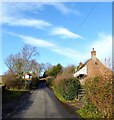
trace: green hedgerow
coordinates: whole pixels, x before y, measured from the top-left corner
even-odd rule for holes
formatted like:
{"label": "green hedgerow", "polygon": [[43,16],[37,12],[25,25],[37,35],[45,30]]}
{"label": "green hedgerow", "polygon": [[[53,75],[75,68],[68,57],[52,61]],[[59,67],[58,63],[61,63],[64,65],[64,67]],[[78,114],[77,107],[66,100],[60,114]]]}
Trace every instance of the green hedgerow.
{"label": "green hedgerow", "polygon": [[72,100],[76,97],[78,97],[78,93],[80,88],[80,83],[78,79],[76,78],[70,78],[60,81],[59,86],[58,84],[58,89],[63,98],[67,100]]}

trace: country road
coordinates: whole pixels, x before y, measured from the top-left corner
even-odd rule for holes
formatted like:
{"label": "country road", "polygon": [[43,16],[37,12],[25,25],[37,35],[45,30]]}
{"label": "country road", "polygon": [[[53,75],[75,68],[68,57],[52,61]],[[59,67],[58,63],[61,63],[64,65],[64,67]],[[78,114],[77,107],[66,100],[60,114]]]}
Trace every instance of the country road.
{"label": "country road", "polygon": [[78,115],[74,115],[74,113],[59,101],[57,99],[54,95],[52,91],[48,88],[45,82],[41,82],[43,83],[40,83],[39,88],[37,90],[33,91],[33,92],[30,97],[26,100],[22,102],[23,103],[18,106],[20,106],[16,111],[14,115],[11,117],[16,118],[79,118],[79,116]]}

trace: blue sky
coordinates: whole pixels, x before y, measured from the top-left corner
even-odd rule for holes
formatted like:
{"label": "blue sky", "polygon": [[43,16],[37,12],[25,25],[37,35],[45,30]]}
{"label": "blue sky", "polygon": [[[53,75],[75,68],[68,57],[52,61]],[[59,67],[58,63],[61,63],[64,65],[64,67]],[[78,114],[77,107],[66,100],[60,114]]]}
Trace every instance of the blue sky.
{"label": "blue sky", "polygon": [[2,59],[0,60],[1,66],[0,74],[3,74],[7,69],[4,63],[5,59],[11,54],[15,54],[19,52],[25,44],[29,44],[33,46],[36,46],[40,54],[41,55],[36,58],[39,63],[49,63],[53,65],[60,63],[64,66],[73,64],[77,66],[80,61],[84,62],[91,57],[90,53],[93,47],[97,52],[97,56],[102,62],[106,58],[111,58],[112,54],[112,2],[106,3],[100,2],[96,4],[95,2],[85,2],[78,3],[80,2],[52,3],[43,3],[39,2],[37,3],[3,3],[2,8],[2,21],[0,21],[2,25]]}

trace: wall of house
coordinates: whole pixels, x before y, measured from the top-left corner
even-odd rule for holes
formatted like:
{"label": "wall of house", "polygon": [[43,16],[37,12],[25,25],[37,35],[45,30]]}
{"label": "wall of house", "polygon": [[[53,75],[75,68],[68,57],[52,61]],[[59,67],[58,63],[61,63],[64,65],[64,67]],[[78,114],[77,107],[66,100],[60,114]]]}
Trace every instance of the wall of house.
{"label": "wall of house", "polygon": [[87,75],[87,66],[84,66],[84,67],[75,73],[74,76],[75,77],[79,76],[80,74],[85,75]]}
{"label": "wall of house", "polygon": [[0,83],[2,83],[2,76],[0,76]]}

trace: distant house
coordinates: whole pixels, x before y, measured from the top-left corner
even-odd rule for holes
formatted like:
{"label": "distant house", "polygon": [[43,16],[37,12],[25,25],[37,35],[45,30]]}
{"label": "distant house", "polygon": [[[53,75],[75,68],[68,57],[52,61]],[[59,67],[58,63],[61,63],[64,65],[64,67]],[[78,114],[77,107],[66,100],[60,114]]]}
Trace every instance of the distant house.
{"label": "distant house", "polygon": [[32,75],[28,73],[29,74],[25,74],[23,77],[23,79],[30,80],[32,79]]}
{"label": "distant house", "polygon": [[86,79],[84,78],[99,76],[105,76],[107,74],[112,74],[112,71],[103,64],[101,63],[99,59],[97,59],[96,55],[96,51],[94,49],[93,47],[93,50],[91,52],[91,59],[89,59],[86,63],[82,64],[81,61],[78,67],[79,68],[75,70],[75,72],[74,77],[78,77],[79,78],[81,83],[84,84]]}

